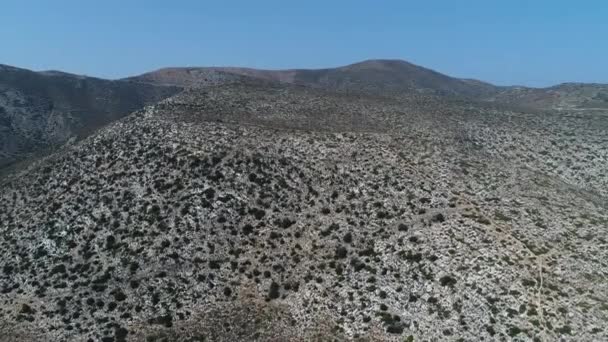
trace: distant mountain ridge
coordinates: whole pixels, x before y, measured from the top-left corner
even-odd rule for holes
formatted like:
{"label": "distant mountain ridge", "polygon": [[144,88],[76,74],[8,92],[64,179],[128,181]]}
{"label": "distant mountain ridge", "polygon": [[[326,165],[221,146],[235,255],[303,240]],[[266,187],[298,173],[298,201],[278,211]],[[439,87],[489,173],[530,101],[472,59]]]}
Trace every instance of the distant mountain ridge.
{"label": "distant mountain ridge", "polygon": [[406,94],[419,93],[443,96],[453,96],[485,101],[503,103],[536,109],[565,109],[608,108],[608,85],[567,83],[545,88],[537,88],[513,86],[498,86],[478,80],[452,77],[402,60],[379,59],[364,61],[336,68],[312,69],[263,70],[259,69],[232,67],[204,67],[166,68],[125,79],[131,82],[138,82],[186,87],[201,86],[218,83],[211,81],[221,76],[223,80],[241,77],[308,86],[341,92],[396,96]]}
{"label": "distant mountain ridge", "polygon": [[396,95],[406,93],[422,93],[438,95],[452,95],[473,97],[482,95],[484,96],[497,93],[497,87],[480,81],[461,80],[400,60],[368,60],[362,62],[336,68],[312,69],[264,70],[259,69],[230,67],[173,68],[162,69],[126,79],[130,81],[180,86],[191,86],[201,83],[200,78],[206,78],[213,74],[234,75],[277,82],[310,86],[339,92],[364,93],[379,95]]}

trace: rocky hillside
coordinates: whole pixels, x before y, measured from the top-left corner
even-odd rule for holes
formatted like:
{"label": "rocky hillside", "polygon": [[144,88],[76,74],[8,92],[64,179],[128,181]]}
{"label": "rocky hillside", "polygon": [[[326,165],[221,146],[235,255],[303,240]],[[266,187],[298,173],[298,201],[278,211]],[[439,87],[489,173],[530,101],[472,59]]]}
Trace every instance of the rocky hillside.
{"label": "rocky hillside", "polygon": [[37,72],[0,65],[0,168],[7,165],[44,151],[52,150],[56,146],[66,143],[69,139],[86,136],[98,128],[143,107],[175,94],[181,89],[177,87],[164,87],[147,84],[136,84],[119,81],[110,81],[58,72]]}
{"label": "rocky hillside", "polygon": [[447,103],[428,96],[394,100],[327,92],[302,87],[244,84],[193,89],[138,112],[4,180],[0,188],[0,317],[0,341],[285,341],[318,340],[399,341],[470,340],[599,341],[608,339],[607,237],[608,117],[605,113],[561,113],[531,114],[493,109],[463,102]]}

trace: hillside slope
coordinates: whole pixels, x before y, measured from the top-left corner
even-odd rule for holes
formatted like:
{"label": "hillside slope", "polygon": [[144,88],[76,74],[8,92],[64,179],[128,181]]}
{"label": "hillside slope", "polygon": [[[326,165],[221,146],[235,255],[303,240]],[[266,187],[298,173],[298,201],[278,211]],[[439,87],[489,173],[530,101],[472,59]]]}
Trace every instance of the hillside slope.
{"label": "hillside slope", "polygon": [[[397,110],[398,103],[371,97],[321,92],[309,88],[251,84],[192,89],[130,116],[5,180],[0,187],[0,270],[0,340],[52,341],[144,341],[171,340],[252,341],[351,340],[368,341],[439,340],[605,340],[608,303],[606,233],[608,139],[606,115],[530,114],[443,103],[424,97],[422,110]],[[324,118],[322,125],[305,123]]]}
{"label": "hillside slope", "polygon": [[182,90],[177,87],[165,87],[147,84],[135,84],[119,81],[110,81],[58,72],[35,72],[3,65],[0,65],[0,168],[14,162],[21,160],[45,150],[50,150],[74,137],[83,137],[100,127],[147,105],[168,97]]}

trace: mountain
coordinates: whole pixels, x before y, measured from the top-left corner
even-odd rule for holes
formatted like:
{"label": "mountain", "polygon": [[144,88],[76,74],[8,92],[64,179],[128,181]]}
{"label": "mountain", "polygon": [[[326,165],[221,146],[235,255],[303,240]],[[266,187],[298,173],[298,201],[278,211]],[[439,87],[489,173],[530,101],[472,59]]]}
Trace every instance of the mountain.
{"label": "mountain", "polygon": [[238,82],[190,89],[130,115],[2,180],[0,197],[0,341],[270,341],[573,340],[607,340],[606,236],[607,208],[608,117],[604,113],[554,112],[532,113],[499,109],[482,104],[417,93],[397,98],[339,92],[283,83]]}
{"label": "mountain", "polygon": [[261,70],[245,68],[227,67],[197,68],[175,68],[163,69],[128,79],[134,81],[181,86],[193,86],[214,74],[235,75],[272,81],[315,87],[335,91],[354,93],[363,93],[379,95],[397,95],[417,93],[441,95],[474,97],[487,96],[497,92],[497,87],[478,81],[464,80],[450,77],[434,71],[400,60],[370,60],[342,67],[313,70],[300,69],[284,70]]}
{"label": "mountain", "polygon": [[177,93],[182,88],[130,83],[121,81],[111,81],[54,71],[36,72],[4,65],[0,65],[0,167],[16,162],[63,144],[71,139],[84,137],[99,128],[136,110]]}
{"label": "mountain", "polygon": [[608,109],[608,85],[600,84],[582,84],[570,83],[544,88],[516,87],[503,87],[476,80],[455,78],[437,72],[402,60],[369,60],[342,67],[313,70],[301,69],[279,70],[266,70],[232,67],[186,68],[171,68],[163,69],[127,79],[127,81],[170,85],[183,87],[204,86],[223,83],[227,80],[255,79],[314,87],[332,91],[359,94],[369,94],[396,97],[417,94],[464,98],[479,101],[484,101],[537,110],[572,109],[587,110],[595,108]]}

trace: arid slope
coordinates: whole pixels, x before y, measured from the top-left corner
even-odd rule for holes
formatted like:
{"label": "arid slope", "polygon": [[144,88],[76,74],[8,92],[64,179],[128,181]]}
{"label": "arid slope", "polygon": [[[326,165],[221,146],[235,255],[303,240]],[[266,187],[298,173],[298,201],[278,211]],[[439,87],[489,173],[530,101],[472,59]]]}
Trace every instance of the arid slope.
{"label": "arid slope", "polygon": [[354,340],[368,341],[481,340],[600,341],[608,338],[607,322],[606,205],[608,146],[606,114],[551,113],[539,114],[496,110],[471,104],[435,102],[432,98],[386,101],[370,97],[321,92],[307,88],[243,84],[191,90],[135,113],[4,180],[0,188],[0,270],[0,338],[9,341],[140,341],[177,340],[247,341]]}

